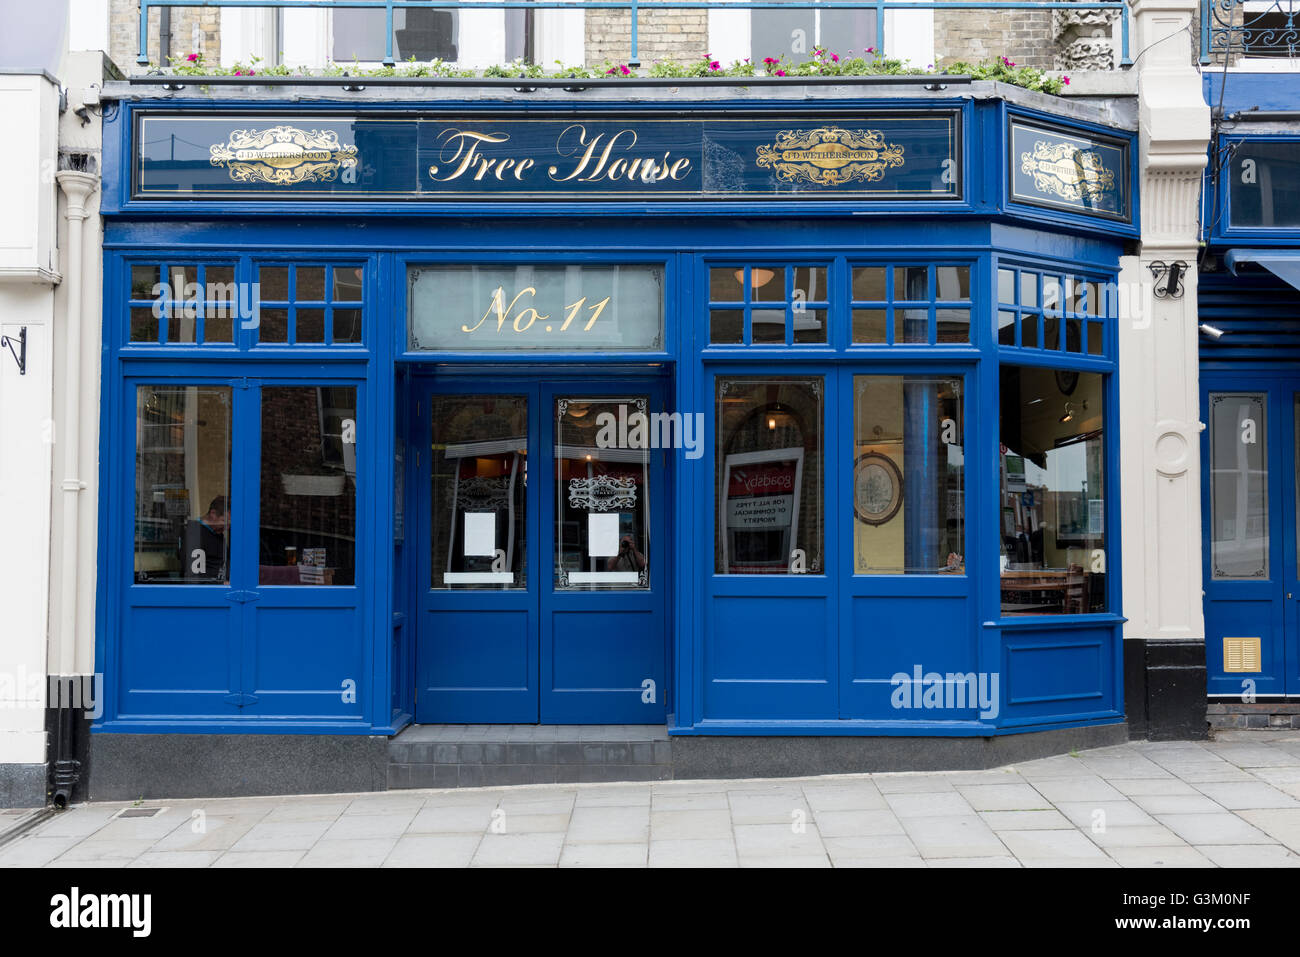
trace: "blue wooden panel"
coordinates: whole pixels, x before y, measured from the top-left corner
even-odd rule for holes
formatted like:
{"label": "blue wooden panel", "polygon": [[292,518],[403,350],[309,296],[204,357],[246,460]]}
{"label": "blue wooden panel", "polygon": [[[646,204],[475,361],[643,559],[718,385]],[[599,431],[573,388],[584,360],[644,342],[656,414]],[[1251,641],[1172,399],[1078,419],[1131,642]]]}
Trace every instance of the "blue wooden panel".
{"label": "blue wooden panel", "polygon": [[238,690],[238,664],[236,656],[239,607],[230,603],[187,606],[171,602],[133,607],[127,612],[119,646],[118,674],[111,677],[120,692],[120,714],[125,715],[207,714],[228,717],[236,715],[238,708],[225,699]]}
{"label": "blue wooden panel", "polygon": [[706,667],[705,718],[747,720],[758,719],[781,720],[832,718],[836,716],[837,696],[834,638],[824,597],[794,597],[766,598],[751,596],[716,597],[712,602],[708,628],[704,638]]}
{"label": "blue wooden panel", "polygon": [[[942,719],[976,719],[979,710],[959,681],[945,684],[942,707],[934,707],[931,699],[915,695],[915,675],[966,675],[979,672],[976,651],[970,633],[970,604],[964,597],[948,598],[910,596],[856,596],[851,599],[851,620],[844,636],[845,658],[841,718]],[[977,673],[974,689],[978,693],[980,679]],[[907,675],[907,681],[895,680],[897,675]],[[932,682],[922,684],[921,695]],[[956,706],[965,701],[968,707]]]}
{"label": "blue wooden panel", "polygon": [[360,718],[368,685],[364,671],[366,643],[356,607],[313,607],[309,595],[299,595],[299,603],[287,602],[281,607],[256,607],[252,673],[248,691],[258,699],[246,708],[250,715]]}
{"label": "blue wooden panel", "polygon": [[417,720],[424,723],[532,723],[537,721],[536,630],[534,615],[528,610],[490,611],[482,608],[469,611],[424,611],[416,668],[421,681],[417,691]]}
{"label": "blue wooden panel", "polygon": [[1075,716],[1111,711],[1116,707],[1113,695],[1114,681],[1113,628],[1081,629],[1066,631],[1015,631],[1004,636],[1003,669],[1001,680],[1004,705],[1003,723],[1011,723],[1052,717]]}

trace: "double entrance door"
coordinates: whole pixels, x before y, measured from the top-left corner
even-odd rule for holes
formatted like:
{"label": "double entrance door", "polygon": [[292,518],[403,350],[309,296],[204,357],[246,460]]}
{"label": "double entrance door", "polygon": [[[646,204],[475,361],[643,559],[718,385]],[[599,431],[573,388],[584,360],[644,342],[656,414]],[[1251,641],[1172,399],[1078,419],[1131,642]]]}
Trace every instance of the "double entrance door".
{"label": "double entrance door", "polygon": [[1267,372],[1234,373],[1202,372],[1202,421],[1207,422],[1203,448],[1204,579],[1208,688],[1210,695],[1300,696],[1300,540],[1297,474],[1300,454],[1300,377]]}
{"label": "double entrance door", "polygon": [[425,382],[417,391],[417,444],[416,720],[423,723],[663,723],[667,640],[666,451],[654,447],[650,430],[664,407],[664,387],[654,379],[490,379],[478,377]]}

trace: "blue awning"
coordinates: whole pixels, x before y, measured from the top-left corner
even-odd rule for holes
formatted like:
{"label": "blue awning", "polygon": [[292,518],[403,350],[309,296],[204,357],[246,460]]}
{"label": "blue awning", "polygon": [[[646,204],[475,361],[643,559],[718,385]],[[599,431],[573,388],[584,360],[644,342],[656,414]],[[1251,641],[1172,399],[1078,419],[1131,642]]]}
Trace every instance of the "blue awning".
{"label": "blue awning", "polygon": [[1225,258],[1226,265],[1233,274],[1237,274],[1239,263],[1254,263],[1269,271],[1296,289],[1300,290],[1300,249],[1243,249],[1235,248],[1227,251]]}

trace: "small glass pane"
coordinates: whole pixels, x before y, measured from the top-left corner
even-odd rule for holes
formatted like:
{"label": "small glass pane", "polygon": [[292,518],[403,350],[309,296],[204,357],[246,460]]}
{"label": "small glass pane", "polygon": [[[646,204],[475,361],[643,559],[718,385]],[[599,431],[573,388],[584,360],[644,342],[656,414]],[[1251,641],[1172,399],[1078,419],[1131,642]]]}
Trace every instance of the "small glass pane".
{"label": "small glass pane", "polygon": [[997,326],[998,341],[1000,345],[1011,346],[1015,345],[1016,313],[1009,311],[998,311],[997,316]]}
{"label": "small glass pane", "polygon": [[928,268],[924,266],[907,266],[905,267],[896,267],[894,271],[894,284],[893,295],[894,301],[906,300],[911,301],[925,301],[929,299],[928,282]]}
{"label": "small glass pane", "polygon": [[1016,275],[1013,271],[1005,269],[998,269],[998,302],[1002,304],[1015,305],[1016,301],[1015,295],[1016,289]]}
{"label": "small glass pane", "polygon": [[325,291],[325,266],[297,266],[296,273],[295,301],[322,301],[326,298]]}
{"label": "small glass pane", "polygon": [[131,269],[131,287],[130,298],[134,300],[153,300],[162,293],[154,291],[160,281],[160,271],[158,265],[133,265]]}
{"label": "small glass pane", "polygon": [[288,267],[280,266],[263,266],[258,269],[259,295],[260,301],[287,301],[289,297]]}
{"label": "small glass pane", "polygon": [[710,268],[710,285],[709,300],[716,302],[734,302],[738,303],[744,301],[743,268],[739,267]]}
{"label": "small glass pane", "polygon": [[1267,397],[1265,393],[1211,393],[1209,397],[1209,419],[1212,575],[1216,579],[1269,579],[1269,537]]}
{"label": "small glass pane", "polygon": [[718,527],[715,536],[715,569],[720,574],[786,574],[819,573],[823,570],[823,381],[821,377],[775,377],[719,376],[716,381],[716,442],[715,453]]}
{"label": "small glass pane", "polygon": [[895,330],[895,343],[929,343],[929,308],[896,308],[894,312]]}
{"label": "small glass pane", "polygon": [[882,267],[855,267],[852,271],[852,298],[856,301],[875,301],[882,302],[887,301],[886,280],[886,269]]}
{"label": "small glass pane", "polygon": [[964,573],[965,531],[963,408],[961,379],[912,376],[864,375],[854,376],[854,423],[853,468],[851,485],[855,567],[857,574],[924,574]]}
{"label": "small glass pane", "polygon": [[436,395],[432,396],[431,588],[437,589],[523,589],[526,585],[527,397],[521,396],[482,395]]}
{"label": "small glass pane", "polygon": [[646,395],[616,398],[561,397],[556,400],[557,443],[554,451],[556,474],[555,588],[559,590],[646,589],[650,584],[649,500],[651,431],[654,426]]}
{"label": "small glass pane", "polygon": [[202,300],[203,296],[198,283],[198,267],[194,264],[173,264],[166,268],[167,282],[171,288],[162,291],[162,296],[177,300]]}
{"label": "small glass pane", "polygon": [[130,307],[130,342],[157,342],[159,338],[159,320],[155,315],[153,306]]}
{"label": "small glass pane", "polygon": [[210,305],[204,319],[204,332],[203,337],[205,343],[228,344],[233,343],[233,317],[228,310],[222,309],[218,312],[219,307],[215,307]]}
{"label": "small glass pane", "polygon": [[295,341],[301,344],[323,343],[325,339],[325,309],[310,307],[297,307],[295,317]]}
{"label": "small glass pane", "polygon": [[823,309],[801,308],[798,303],[792,308],[794,328],[793,333],[794,344],[824,344],[827,340],[828,316],[827,310]]}
{"label": "small glass pane", "polygon": [[1083,353],[1083,320],[1075,318],[1066,319],[1066,351],[1077,353]]}
{"label": "small glass pane", "polygon": [[1022,273],[1020,290],[1021,296],[1021,305],[1030,308],[1036,308],[1038,304],[1038,273]]}
{"label": "small glass pane", "polygon": [[356,494],[358,430],[355,387],[266,386],[261,389],[261,450],[258,582],[262,585],[351,585],[355,584]]}
{"label": "small glass pane", "polygon": [[786,287],[786,269],[778,264],[773,266],[752,266],[750,272],[751,298],[754,301],[771,302],[782,302],[787,300]]}
{"label": "small glass pane", "polygon": [[710,342],[716,344],[739,344],[743,342],[744,322],[744,310],[711,310],[710,315]]}
{"label": "small glass pane", "polygon": [[941,301],[970,300],[969,266],[938,266],[936,270],[936,298]]}
{"label": "small glass pane", "polygon": [[970,310],[944,307],[936,309],[936,341],[942,343],[968,343],[970,339]]}
{"label": "small glass pane", "polygon": [[363,297],[364,277],[364,266],[334,266],[332,270],[334,286],[333,291],[333,298],[335,302],[361,302]]}
{"label": "small glass pane", "polygon": [[269,343],[284,343],[288,341],[288,309],[280,307],[261,307],[257,334],[258,342]]}
{"label": "small glass pane", "polygon": [[1000,517],[1002,614],[1007,615],[1084,613],[1106,611],[1105,486],[1104,377],[1097,373],[1005,365],[1000,368]]}
{"label": "small glass pane", "polygon": [[853,309],[852,314],[852,334],[854,343],[886,343],[886,311],[882,309]]}
{"label": "small glass pane", "polygon": [[197,315],[199,311],[198,303],[177,303],[170,305],[167,320],[167,344],[192,344],[197,342]]}
{"label": "small glass pane", "polygon": [[1085,282],[1086,307],[1087,315],[1095,317],[1101,315],[1099,310],[1100,300],[1100,291],[1098,282]]}
{"label": "small glass pane", "polygon": [[206,295],[209,301],[233,301],[236,297],[235,291],[232,286],[234,279],[234,266],[228,265],[206,265],[205,272]]}
{"label": "small glass pane", "polygon": [[336,306],[333,310],[333,343],[358,343],[362,341],[362,309],[341,309]]}
{"label": "small glass pane", "polygon": [[231,388],[220,386],[141,386],[137,387],[134,578],[136,584],[220,584],[229,582],[229,507],[231,455]]}
{"label": "small glass pane", "polygon": [[1038,348],[1040,340],[1040,317],[1034,313],[1021,316],[1021,347]]}
{"label": "small glass pane", "polygon": [[1061,333],[1061,320],[1058,315],[1044,315],[1042,348],[1059,351],[1061,347],[1060,337]]}
{"label": "small glass pane", "polygon": [[800,302],[826,302],[830,299],[827,283],[827,269],[823,267],[794,267],[794,287],[791,297],[796,304]]}
{"label": "small glass pane", "polygon": [[1103,320],[1090,320],[1087,325],[1087,334],[1088,354],[1093,355],[1102,355],[1105,349],[1104,342],[1105,326]]}
{"label": "small glass pane", "polygon": [[786,307],[781,305],[773,308],[752,307],[750,315],[751,329],[751,342],[758,344],[784,344],[786,340]]}
{"label": "small glass pane", "polygon": [[1043,307],[1046,312],[1059,312],[1062,306],[1060,278],[1053,276],[1044,276],[1042,280],[1043,288]]}

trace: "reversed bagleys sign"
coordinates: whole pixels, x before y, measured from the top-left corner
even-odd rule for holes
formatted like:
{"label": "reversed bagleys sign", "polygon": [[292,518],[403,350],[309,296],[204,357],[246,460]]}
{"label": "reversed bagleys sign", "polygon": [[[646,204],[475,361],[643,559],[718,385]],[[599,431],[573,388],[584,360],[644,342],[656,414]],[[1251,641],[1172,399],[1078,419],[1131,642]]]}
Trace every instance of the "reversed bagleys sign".
{"label": "reversed bagleys sign", "polygon": [[213,167],[226,167],[232,181],[239,183],[263,183],[277,185],[304,183],[326,183],[337,179],[341,170],[355,167],[357,163],[357,146],[341,144],[337,131],[316,129],[306,130],[290,125],[280,125],[262,129],[233,130],[225,143],[211,145],[209,162]]}
{"label": "reversed bagleys sign", "polygon": [[837,127],[822,127],[810,130],[781,131],[773,145],[764,145],[757,148],[757,166],[774,170],[780,181],[792,183],[802,182],[831,187],[860,182],[872,183],[882,181],[888,168],[904,167],[905,146],[887,142],[880,130],[849,130]]}
{"label": "reversed bagleys sign", "polygon": [[1067,209],[1087,215],[1129,221],[1129,147],[1125,141],[1032,124],[1012,119],[1010,129],[1010,191],[1012,200],[1038,206]]}
{"label": "reversed bagleys sign", "polygon": [[761,113],[691,114],[578,112],[385,116],[249,114],[180,115],[145,111],[137,116],[133,195],[137,198],[212,198],[434,201],[485,200],[961,200],[961,112],[947,108],[933,111],[880,110],[806,114],[809,121],[795,127],[790,116]]}

